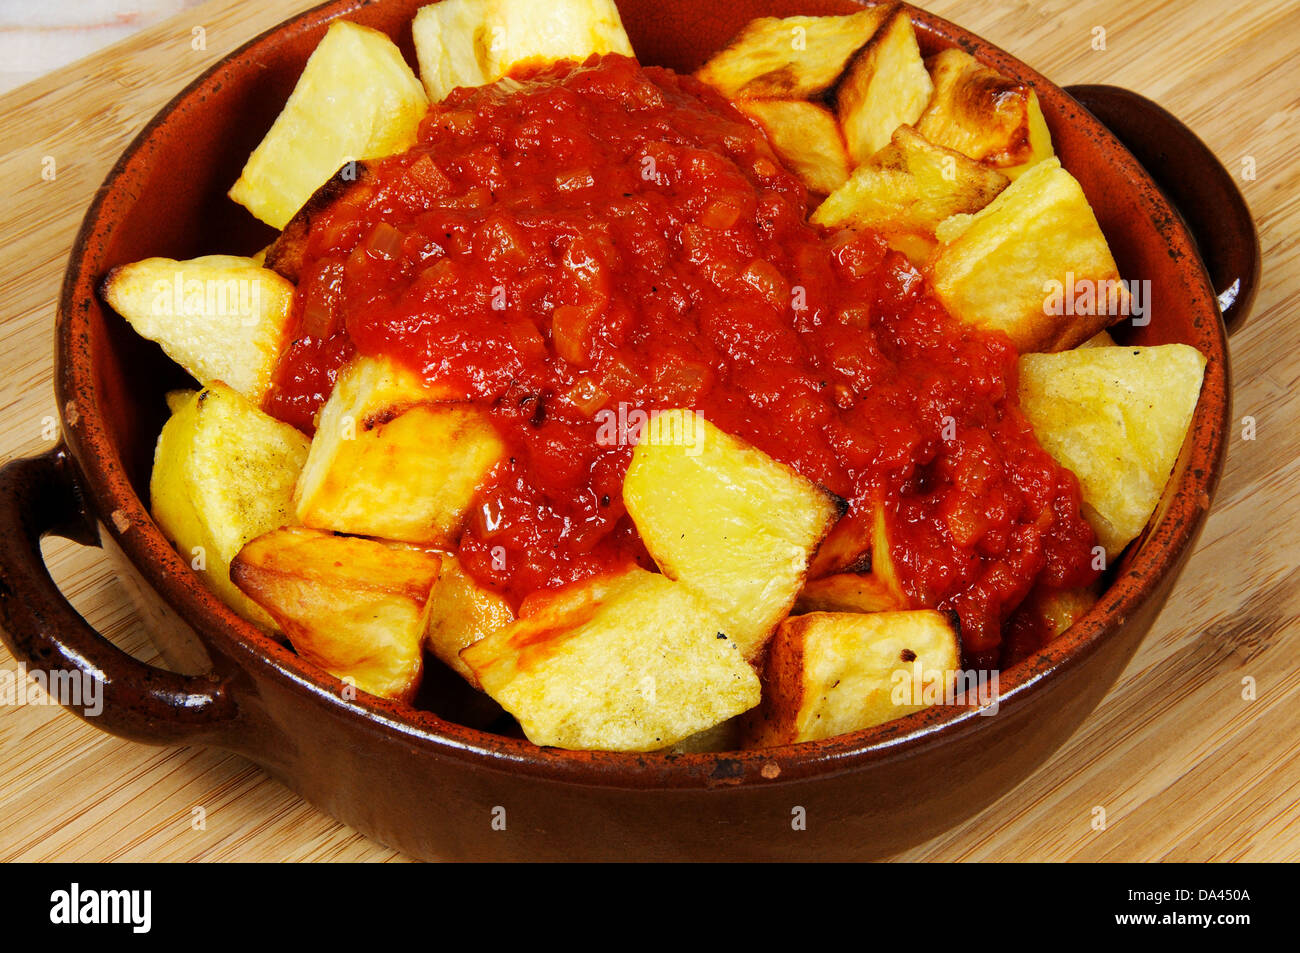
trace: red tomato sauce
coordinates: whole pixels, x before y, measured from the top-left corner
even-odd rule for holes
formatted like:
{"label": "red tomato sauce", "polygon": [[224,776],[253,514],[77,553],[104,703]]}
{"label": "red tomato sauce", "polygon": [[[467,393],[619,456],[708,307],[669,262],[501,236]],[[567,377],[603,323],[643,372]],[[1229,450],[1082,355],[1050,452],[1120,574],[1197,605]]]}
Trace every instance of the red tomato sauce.
{"label": "red tomato sauce", "polygon": [[631,446],[597,438],[602,424],[631,412],[687,406],[849,501],[856,520],[882,500],[901,582],[915,603],[958,612],[967,661],[996,662],[1002,625],[1035,582],[1061,586],[1091,583],[1092,531],[1081,517],[1078,483],[1040,448],[1016,403],[1016,352],[1005,337],[972,329],[946,314],[916,270],[871,230],[824,233],[807,223],[808,192],[776,159],[764,136],[720,96],[690,77],[610,56],[523,73],[485,88],[457,90],[430,111],[410,152],[370,164],[367,180],[320,216],[312,226],[295,303],[296,333],[280,364],[266,409],[308,432],[340,366],[355,353],[390,356],[461,397],[488,407],[510,450],[474,505],[458,554],[473,577],[518,603],[531,592],[570,583],[633,560],[651,565],[620,499]]}

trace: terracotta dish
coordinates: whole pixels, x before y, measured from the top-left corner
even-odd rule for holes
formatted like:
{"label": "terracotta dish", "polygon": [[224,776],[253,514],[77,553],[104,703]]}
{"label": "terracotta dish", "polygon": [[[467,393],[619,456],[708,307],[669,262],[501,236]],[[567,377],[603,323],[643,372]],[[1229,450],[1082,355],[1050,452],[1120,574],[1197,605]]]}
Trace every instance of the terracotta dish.
{"label": "terracotta dish", "polygon": [[[168,389],[187,383],[183,373],[101,304],[95,290],[109,268],[151,256],[188,257],[219,252],[252,253],[272,234],[224,196],[247,156],[269,127],[330,20],[344,16],[390,34],[413,63],[409,22],[423,0],[336,1],[302,14],[237,50],[178,95],[145,128],[112,170],[89,210],[70,257],[57,319],[55,373],[64,443],[46,455],[10,462],[0,473],[0,613],[6,644],[30,668],[77,671],[103,681],[104,712],[92,722],[106,731],[151,744],[209,744],[245,755],[329,814],[392,847],[426,859],[860,859],[890,855],[970,816],[1019,783],[1072,733],[1111,687],[1166,601],[1209,509],[1223,460],[1231,404],[1226,329],[1248,312],[1258,280],[1258,243],[1249,214],[1227,173],[1192,133],[1156,105],[1123,90],[1085,86],[1073,97],[1016,59],[945,20],[915,9],[915,26],[925,55],[955,45],[1038,92],[1058,154],[1083,186],[1125,277],[1149,279],[1163,317],[1142,328],[1118,326],[1121,344],[1189,343],[1209,358],[1201,398],[1173,478],[1147,533],[1128,549],[1098,604],[1062,638],[1001,676],[1000,710],[992,717],[940,706],[873,729],[820,742],[728,754],[637,755],[543,749],[397,704],[342,700],[333,680],[226,609],[164,538],[147,511],[148,479]],[[707,5],[688,0],[619,0],[625,26],[642,61],[689,72],[755,16],[852,12],[850,0],[749,0]],[[47,533],[102,547],[118,561],[170,672],[132,659],[86,625],[51,580],[39,544]],[[802,808],[806,829],[791,824]]]}

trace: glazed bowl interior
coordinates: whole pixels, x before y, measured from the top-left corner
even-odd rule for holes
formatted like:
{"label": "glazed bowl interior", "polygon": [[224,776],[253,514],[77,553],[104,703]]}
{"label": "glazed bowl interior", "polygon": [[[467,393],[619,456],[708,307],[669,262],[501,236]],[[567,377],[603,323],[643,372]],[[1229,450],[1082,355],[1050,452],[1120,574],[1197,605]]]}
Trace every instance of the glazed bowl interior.
{"label": "glazed bowl interior", "polygon": [[[113,169],[78,237],[61,302],[57,378],[67,442],[84,472],[87,492],[99,515],[123,514],[104,525],[147,582],[220,653],[250,665],[269,666],[328,704],[356,709],[356,715],[390,724],[420,744],[563,775],[573,764],[600,765],[612,783],[629,783],[653,769],[658,783],[690,785],[717,755],[629,755],[554,751],[456,724],[430,713],[375,700],[343,702],[336,682],[224,608],[171,549],[147,513],[148,485],[155,441],[166,416],[165,392],[194,382],[100,303],[95,290],[108,269],[151,256],[187,258],[210,253],[251,254],[269,242],[274,233],[225,196],[246,159],[278,113],[329,20],[341,15],[389,33],[414,64],[409,23],[421,1],[336,2],[308,12],[237,51],[175,98],[145,129]],[[1192,540],[1218,476],[1228,399],[1226,347],[1212,292],[1186,231],[1131,156],[1069,97],[1023,64],[939,18],[915,10],[914,17],[924,54],[959,44],[1003,73],[1036,85],[1062,163],[1082,182],[1125,277],[1151,279],[1154,317],[1145,327],[1120,326],[1115,333],[1122,344],[1191,343],[1210,359],[1200,405],[1152,531],[1131,548],[1113,572],[1107,592],[1083,621],[1039,653],[1000,675],[1001,704],[1008,705],[1087,653],[1123,623],[1177,565]],[[852,12],[853,2],[829,0],[700,4],[690,0],[619,0],[626,27],[642,62],[689,72],[754,16]],[[777,759],[792,778],[898,753],[929,735],[979,730],[970,710],[933,708],[883,726],[822,742],[726,755],[728,759]]]}

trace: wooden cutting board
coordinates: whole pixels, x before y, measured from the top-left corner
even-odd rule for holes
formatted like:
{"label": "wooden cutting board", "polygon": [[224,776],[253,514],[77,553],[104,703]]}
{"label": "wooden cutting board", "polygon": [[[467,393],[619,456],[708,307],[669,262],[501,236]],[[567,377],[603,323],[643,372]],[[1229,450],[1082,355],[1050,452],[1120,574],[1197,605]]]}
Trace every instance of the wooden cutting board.
{"label": "wooden cutting board", "polygon": [[[1294,75],[1294,38],[1300,35],[1300,5],[1293,0],[1260,0],[1229,14],[1219,0],[1132,2],[1128,0],[932,0],[926,5],[1018,55],[1062,84],[1100,82],[1122,85],[1153,97],[1193,127],[1237,176],[1260,225],[1265,277],[1253,317],[1232,340],[1236,430],[1214,512],[1167,608],[1116,687],[1075,736],[1030,779],[976,817],[904,856],[913,860],[1300,860],[1300,375],[1300,136],[1300,97]],[[0,458],[38,453],[53,440],[52,345],[56,296],[75,229],[110,165],[149,118],[191,79],[234,47],[310,4],[302,0],[216,0],[0,98],[5,141],[0,176],[6,190],[0,245]],[[396,860],[402,857],[326,817],[239,757],[201,748],[151,748],[117,740],[52,707],[0,707],[0,860]],[[89,621],[143,660],[157,658],[127,598],[98,552],[53,540],[46,548],[55,575]],[[1240,420],[1255,420],[1256,440],[1243,439]],[[0,668],[13,670],[16,661],[0,646]],[[1256,685],[1253,701],[1242,696],[1247,677]],[[207,49],[192,48],[200,27]]]}

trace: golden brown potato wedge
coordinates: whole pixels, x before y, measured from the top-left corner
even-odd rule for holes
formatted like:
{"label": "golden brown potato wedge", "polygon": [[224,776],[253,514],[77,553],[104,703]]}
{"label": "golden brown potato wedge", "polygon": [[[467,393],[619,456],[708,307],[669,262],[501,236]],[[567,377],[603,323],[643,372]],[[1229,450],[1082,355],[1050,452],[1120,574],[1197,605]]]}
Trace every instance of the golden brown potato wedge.
{"label": "golden brown potato wedge", "polygon": [[230,582],[230,562],[249,540],[294,521],[292,492],[308,453],[309,440],[293,427],[271,418],[232,389],[219,382],[200,392],[174,392],[167,397],[173,413],[159,436],[150,483],[151,509],[161,529],[195,570],[201,573],[222,601],[241,616],[269,630],[274,628],[272,619]]}
{"label": "golden brown potato wedge", "polygon": [[486,411],[475,405],[444,400],[447,392],[427,384],[391,360],[361,357],[341,371],[333,392],[320,413],[318,428],[294,496],[298,517],[305,526],[431,546],[448,547],[457,543],[472,497],[504,453],[504,446]]}
{"label": "golden brown potato wedge", "polygon": [[750,660],[757,656],[781,619],[787,615],[804,581],[811,555],[840,514],[839,502],[831,495],[757,449],[725,433],[690,411],[666,411],[652,419],[648,434],[659,421],[658,433],[636,446],[624,483],[624,501],[645,545],[664,574],[685,584],[722,615],[722,630]]}
{"label": "golden brown potato wedge", "polygon": [[835,524],[819,546],[810,564],[807,578],[814,579],[842,573],[865,573],[871,571],[871,552],[873,529],[872,513],[867,512],[859,513],[850,509]]}
{"label": "golden brown potato wedge", "polygon": [[930,144],[908,125],[896,128],[890,143],[852,173],[848,181],[824,201],[813,214],[810,221],[827,228],[866,226],[876,229],[920,266],[935,246],[935,235],[940,224],[953,215],[978,213],[1006,188],[1010,181],[1001,173],[954,151]]}
{"label": "golden brown potato wedge", "polygon": [[299,654],[341,679],[351,679],[357,688],[381,697],[410,700],[418,686],[423,668],[422,643],[427,620],[429,595],[439,576],[440,555],[405,545],[331,534],[302,527],[286,527],[258,537],[243,548],[230,566],[233,583],[275,618]]}
{"label": "golden brown potato wedge", "polygon": [[938,53],[927,62],[934,88],[932,100],[916,122],[917,130],[928,140],[999,168],[1013,180],[1035,164],[1054,154],[1049,131],[1036,94],[1031,87],[1014,81],[981,64],[965,51],[954,48]]}
{"label": "golden brown potato wedge", "polygon": [[478,585],[466,572],[453,555],[444,552],[440,576],[431,596],[426,639],[427,646],[434,655],[477,687],[477,681],[472,671],[460,657],[461,650],[512,623],[516,617],[510,606],[502,597]]}
{"label": "golden brown potato wedge", "polygon": [[1112,347],[1117,346],[1115,341],[1107,331],[1103,330],[1079,345],[1078,348],[1104,347]]}
{"label": "golden brown potato wedge", "polygon": [[536,744],[575,749],[647,751],[663,749],[726,721],[759,703],[758,678],[733,641],[723,635],[721,618],[684,585],[634,567],[619,575],[574,587],[561,598],[541,604],[537,611],[465,649],[461,654],[487,693],[518,719],[527,737]]}
{"label": "golden brown potato wedge", "polygon": [[352,203],[357,207],[363,206],[373,193],[372,174],[365,162],[353,161],[344,165],[322,185],[312,195],[293,216],[276,239],[266,250],[265,267],[276,272],[295,284],[299,283],[308,237],[313,226],[324,213],[342,202]]}
{"label": "golden brown potato wedge", "polygon": [[1066,632],[1091,609],[1098,599],[1100,584],[1089,587],[1062,589],[1050,588],[1040,584],[1036,586],[1016,609],[1003,627],[1003,638],[1000,651],[1000,664],[1004,669],[1032,655]]}
{"label": "golden brown potato wedge", "polygon": [[823,105],[804,101],[772,100],[752,100],[736,102],[736,106],[764,130],[774,150],[783,163],[801,179],[811,192],[823,195],[833,192],[842,186],[848,177],[850,165],[842,134],[834,115]]}
{"label": "golden brown potato wedge", "polygon": [[155,257],[115,268],[105,277],[101,293],[108,304],[142,336],[159,344],[167,355],[205,386],[219,380],[258,405],[267,391],[287,333],[294,290],[289,281],[250,258],[218,255],[183,261]]}
{"label": "golden brown potato wedge", "polygon": [[953,616],[931,609],[867,614],[818,612],[787,618],[770,645],[763,676],[763,703],[745,721],[745,747],[752,748],[823,739],[885,723],[947,699],[955,682],[960,660],[960,643]]}
{"label": "golden brown potato wedge", "polygon": [[[908,608],[911,602],[904,589],[896,569],[892,553],[893,549],[885,505],[878,501],[854,507],[840,519],[819,547],[810,567],[805,592],[816,581],[838,576],[843,577],[841,581],[829,583],[823,592],[839,594],[846,598],[853,585],[849,580],[871,577],[858,602],[878,598],[887,599],[890,604],[881,608]],[[847,606],[843,611],[864,611]]]}
{"label": "golden brown potato wedge", "polygon": [[1026,601],[1032,611],[1041,618],[1049,638],[1055,638],[1065,633],[1091,609],[1098,599],[1098,587],[1079,587],[1067,589],[1046,589],[1039,587],[1032,592]]}
{"label": "golden brown potato wedge", "polygon": [[878,575],[868,572],[864,573],[844,573],[827,576],[807,582],[797,599],[794,609],[794,613],[823,612],[860,612],[865,613],[901,610],[907,608],[907,600],[888,582]]}
{"label": "golden brown potato wedge", "polygon": [[317,189],[350,160],[376,158],[401,152],[415,143],[419,123],[429,108],[425,91],[395,45],[384,33],[341,19],[332,24],[307,63],[281,114],[248,160],[229,196],[275,229],[282,229]]}
{"label": "golden brown potato wedge", "polygon": [[850,58],[868,42],[896,5],[883,3],[846,16],[767,18],[754,19],[721,51],[717,53],[695,73],[697,77],[733,99],[812,99],[824,93],[838,80]]}
{"label": "golden brown potato wedge", "polygon": [[457,87],[486,85],[521,67],[563,60],[585,61],[590,55],[612,53],[635,56],[613,0],[553,0],[544,4],[531,0],[444,0],[420,8],[411,24],[422,79],[430,99],[436,103]]}
{"label": "golden brown potato wedge", "polygon": [[889,144],[898,126],[915,122],[930,102],[933,85],[922,58],[908,11],[904,8],[891,15],[867,44],[855,57],[839,85],[836,94],[836,108],[853,165],[862,163]]}
{"label": "golden brown potato wedge", "polygon": [[913,603],[903,586],[894,557],[894,549],[885,505],[878,503],[872,510],[871,528],[871,563],[872,589],[893,603],[895,608],[909,608]]}
{"label": "golden brown potato wedge", "polygon": [[883,229],[880,233],[890,247],[906,256],[915,268],[922,269],[934,254],[938,246],[937,240],[927,233],[900,229]]}
{"label": "golden brown potato wedge", "polygon": [[1043,448],[1079,479],[1085,514],[1110,560],[1141,533],[1151,517],[1171,475],[1198,401],[1206,362],[1202,353],[1187,345],[1173,344],[1150,347],[1094,347],[1055,354],[1022,355],[1020,362],[1019,402]]}
{"label": "golden brown potato wedge", "polygon": [[[975,216],[957,216],[941,225],[937,234],[942,243],[929,264],[935,291],[950,312],[965,322],[1006,333],[1021,352],[1070,350],[1120,318],[1127,309],[1127,295],[1105,237],[1078,182],[1053,157],[1035,165]],[[1053,287],[1094,288],[1092,314],[1085,308],[1054,307]]]}

